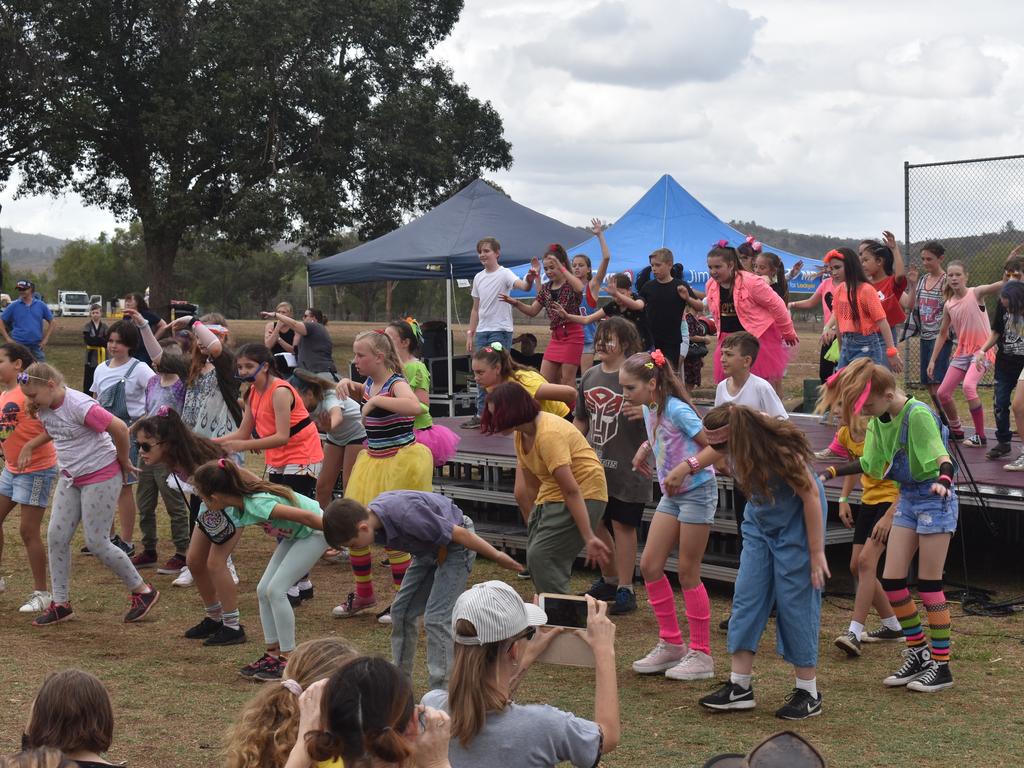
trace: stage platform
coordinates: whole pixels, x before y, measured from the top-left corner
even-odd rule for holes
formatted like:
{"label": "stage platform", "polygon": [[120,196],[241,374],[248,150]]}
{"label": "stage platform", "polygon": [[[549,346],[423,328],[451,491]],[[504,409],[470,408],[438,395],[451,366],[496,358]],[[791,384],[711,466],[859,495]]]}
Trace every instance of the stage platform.
{"label": "stage platform", "polygon": [[[435,490],[457,500],[471,503],[473,507],[467,510],[477,524],[477,533],[497,547],[522,552],[526,545],[526,530],[513,495],[513,483],[516,461],[512,436],[483,435],[477,430],[462,430],[459,426],[466,417],[434,418],[455,431],[462,437],[456,457],[436,474],[434,481]],[[962,513],[1002,510],[1009,514],[1009,528],[1003,535],[1020,538],[1022,518],[1018,513],[1024,509],[1024,474],[1005,471],[1002,466],[1017,455],[1019,444],[1015,444],[1013,453],[1005,460],[987,461],[981,448],[961,447],[964,459],[977,484],[977,493],[968,485],[966,472],[962,468],[957,481]],[[719,475],[720,502],[707,552],[702,567],[702,577],[714,580],[734,582],[738,562],[736,552],[736,525],[732,500],[733,484],[731,478]],[[826,482],[826,497],[830,503],[825,546],[852,543],[852,531],[840,523],[835,507],[842,485],[841,478]],[[792,413],[790,418],[804,430],[814,450],[827,447],[834,429],[818,422],[818,417]],[[649,522],[655,510],[653,503],[645,512],[645,522]],[[816,467],[823,468],[831,462],[817,462]],[[668,569],[674,571],[675,561],[671,560]],[[859,488],[850,499],[857,501]],[[641,530],[641,550],[645,530]]]}

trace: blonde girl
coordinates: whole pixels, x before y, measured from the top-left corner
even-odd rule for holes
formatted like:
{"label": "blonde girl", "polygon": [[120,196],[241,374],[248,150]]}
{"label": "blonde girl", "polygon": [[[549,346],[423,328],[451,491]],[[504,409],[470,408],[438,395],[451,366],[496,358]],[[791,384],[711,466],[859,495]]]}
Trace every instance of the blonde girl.
{"label": "blonde girl", "polygon": [[[362,403],[362,417],[367,436],[367,449],[359,454],[346,487],[345,496],[366,505],[381,493],[391,490],[407,490],[432,491],[433,457],[429,449],[416,441],[413,424],[415,419],[422,411],[422,404],[401,374],[402,366],[394,345],[384,331],[366,331],[357,335],[353,344],[353,365],[366,382],[361,384],[343,378],[335,389],[340,398],[352,398]],[[372,579],[372,561],[369,547],[359,547],[349,551],[356,589],[347,595],[346,601],[332,611],[337,618],[348,618],[377,604]],[[411,561],[409,553],[387,550],[396,591]],[[380,618],[390,619],[386,610]]]}
{"label": "blonde girl", "polygon": [[328,678],[348,661],[356,657],[357,651],[347,642],[339,638],[324,638],[300,643],[289,659],[280,684],[263,687],[244,707],[228,737],[226,751],[226,768],[283,768],[295,743],[299,726],[299,697],[315,682]]}
{"label": "blonde girl", "polygon": [[70,569],[71,541],[78,526],[82,524],[88,549],[108,568],[116,574],[131,592],[131,606],[123,618],[126,623],[143,619],[159,599],[159,593],[143,580],[124,551],[110,541],[108,534],[123,483],[136,473],[130,459],[130,438],[127,426],[88,396],[65,386],[62,373],[46,363],[34,363],[17,377],[29,405],[54,443],[61,475],[53,501],[47,539],[52,598],[50,604],[33,622],[33,626],[44,627],[66,621],[74,615],[70,600]]}
{"label": "blonde girl", "polygon": [[[637,354],[627,359],[619,373],[623,394],[631,404],[642,406],[648,437],[636,452],[632,465],[636,472],[650,477],[647,461],[653,457],[662,494],[648,534],[640,565],[651,606],[659,625],[659,642],[647,655],[633,664],[634,671],[640,674],[661,674],[676,680],[698,680],[714,677],[714,667],[710,645],[710,601],[700,577],[700,564],[706,547],[718,502],[718,493],[714,470],[695,468],[696,454],[708,443],[700,418],[696,413],[682,383],[675,374],[665,355],[657,351]],[[677,546],[679,552],[678,577],[682,588],[690,636],[689,647],[684,646],[678,622],[673,591],[664,570],[668,557]]]}
{"label": "blonde girl", "polygon": [[933,374],[940,354],[952,330],[958,342],[936,395],[948,418],[951,439],[964,440],[964,434],[952,396],[961,383],[975,430],[975,435],[965,441],[965,445],[979,447],[987,444],[985,430],[983,405],[977,391],[977,385],[995,360],[995,349],[983,351],[990,334],[990,324],[983,298],[1001,291],[1005,281],[972,287],[967,286],[968,276],[962,261],[954,260],[947,265],[944,293],[945,302],[942,320],[927,371],[930,378]]}
{"label": "blonde girl", "polygon": [[202,502],[200,516],[207,510],[223,512],[236,529],[258,524],[268,535],[275,537],[278,543],[257,586],[260,618],[266,646],[265,655],[240,670],[241,676],[261,681],[281,681],[287,659],[295,649],[295,620],[293,608],[288,598],[288,588],[314,565],[327,548],[322,531],[322,511],[314,500],[297,493],[285,485],[263,481],[224,458],[201,465],[193,474],[192,483]]}
{"label": "blonde girl", "polygon": [[402,364],[404,377],[423,406],[423,410],[415,419],[413,425],[417,442],[428,447],[432,454],[435,466],[444,466],[454,455],[461,438],[445,426],[434,423],[429,410],[430,374],[426,366],[417,356],[422,339],[419,325],[414,318],[393,321],[385,328],[385,332],[394,345]]}

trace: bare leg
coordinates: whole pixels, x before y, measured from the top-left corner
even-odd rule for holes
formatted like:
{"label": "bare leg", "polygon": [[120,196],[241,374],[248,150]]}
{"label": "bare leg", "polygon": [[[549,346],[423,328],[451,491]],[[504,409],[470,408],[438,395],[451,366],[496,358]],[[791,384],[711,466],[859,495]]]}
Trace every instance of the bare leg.
{"label": "bare leg", "polygon": [[625,586],[633,583],[636,566],[637,542],[637,532],[635,527],[613,520],[612,524],[614,536],[614,562],[620,585]]}
{"label": "bare leg", "polygon": [[880,559],[885,550],[885,546],[870,538],[860,549],[854,564],[855,574],[858,580],[852,619],[863,625],[866,621],[869,609],[873,604],[881,618],[888,618],[893,612],[877,578],[877,566]]}
{"label": "bare leg", "polygon": [[561,372],[562,364],[543,359],[541,365],[540,372],[543,378],[550,383],[558,384],[561,383]]}
{"label": "bare leg", "polygon": [[345,445],[342,475],[343,490],[349,479],[357,458],[359,454],[363,449],[361,445]]}
{"label": "bare leg", "polygon": [[132,485],[127,485],[122,487],[118,500],[118,519],[121,531],[121,539],[126,542],[132,542],[133,540],[135,523],[137,514],[137,509],[134,492],[136,486]]}
{"label": "bare leg", "polygon": [[41,526],[45,511],[43,507],[21,504],[21,518],[19,531],[26,550],[35,590],[40,591],[46,591],[47,584],[46,577],[47,555],[41,539]]}
{"label": "bare leg", "polygon": [[325,441],[323,448],[324,457],[321,471],[317,479],[316,488],[316,499],[321,508],[325,509],[330,504],[339,473],[342,470],[346,448]]}

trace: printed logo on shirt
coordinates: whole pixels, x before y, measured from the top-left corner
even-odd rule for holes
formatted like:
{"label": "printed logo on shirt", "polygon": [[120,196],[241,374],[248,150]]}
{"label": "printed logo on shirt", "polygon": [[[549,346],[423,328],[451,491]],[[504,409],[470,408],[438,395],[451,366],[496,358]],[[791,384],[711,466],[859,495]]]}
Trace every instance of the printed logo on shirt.
{"label": "printed logo on shirt", "polygon": [[624,402],[623,396],[605,387],[598,386],[584,391],[584,397],[590,416],[591,433],[590,437],[595,448],[602,446],[616,437],[618,429],[618,417]]}
{"label": "printed logo on shirt", "polygon": [[16,429],[21,411],[17,403],[13,402],[8,402],[3,407],[2,412],[0,412],[0,442],[5,442]]}
{"label": "printed logo on shirt", "polygon": [[1018,356],[1024,356],[1024,339],[1020,335],[1020,329],[1014,321],[1011,314],[1008,311],[1004,316],[1004,327],[1002,339],[1002,345],[1003,353],[1007,355]]}

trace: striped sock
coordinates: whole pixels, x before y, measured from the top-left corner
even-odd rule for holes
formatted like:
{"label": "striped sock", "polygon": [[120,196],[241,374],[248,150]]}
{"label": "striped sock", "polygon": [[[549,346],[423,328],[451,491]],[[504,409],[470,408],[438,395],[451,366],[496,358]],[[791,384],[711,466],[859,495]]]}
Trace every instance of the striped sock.
{"label": "striped sock", "polygon": [[370,549],[366,547],[350,548],[349,552],[350,562],[354,577],[356,595],[361,598],[374,599],[375,595],[372,580],[372,558]]}
{"label": "striped sock", "polygon": [[391,569],[394,586],[396,590],[400,587],[405,574],[411,563],[411,556],[409,553],[396,550],[386,550]]}
{"label": "striped sock", "polygon": [[218,621],[222,621],[223,613],[221,601],[220,603],[219,601],[205,607],[206,616],[212,620]]}
{"label": "striped sock", "polygon": [[223,613],[223,624],[227,627],[236,630],[240,628],[240,611],[237,609],[233,611],[227,611]]}
{"label": "striped sock", "polygon": [[976,434],[984,440],[985,436],[984,409],[981,403],[975,408],[970,408],[970,413],[975,429]]}
{"label": "striped sock", "polygon": [[659,636],[661,640],[674,645],[682,645],[682,636],[679,628],[673,592],[667,576],[663,575],[661,579],[651,582],[646,582],[649,601],[659,626]]}
{"label": "striped sock", "polygon": [[898,589],[886,589],[886,594],[902,629],[906,645],[911,648],[920,648],[925,646],[926,642],[917,607],[910,595],[904,581],[902,587]]}
{"label": "striped sock", "polygon": [[941,589],[937,591],[920,591],[921,598],[928,616],[929,630],[932,658],[937,663],[948,663],[950,656],[951,616],[944,592]]}
{"label": "striped sock", "polygon": [[690,643],[691,649],[710,655],[710,620],[711,608],[709,599],[703,583],[699,583],[697,587],[683,590],[687,621],[689,625]]}

